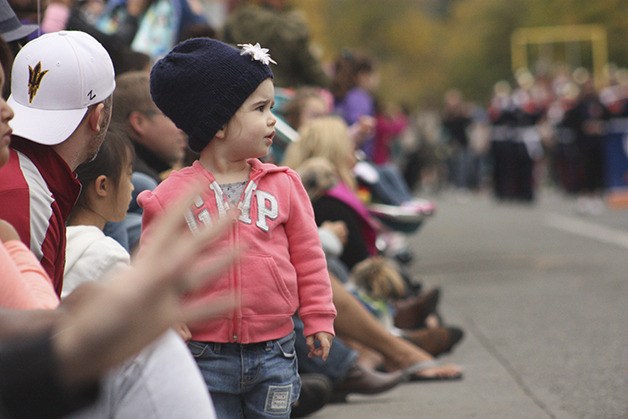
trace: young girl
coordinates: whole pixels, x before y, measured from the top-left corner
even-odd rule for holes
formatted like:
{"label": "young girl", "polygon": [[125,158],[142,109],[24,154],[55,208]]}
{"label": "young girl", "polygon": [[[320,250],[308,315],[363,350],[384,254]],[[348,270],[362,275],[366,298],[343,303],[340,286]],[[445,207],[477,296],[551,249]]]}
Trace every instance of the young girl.
{"label": "young girl", "polygon": [[202,182],[206,186],[189,212],[187,222],[193,231],[210,224],[234,208],[239,209],[239,217],[224,245],[226,249],[239,243],[246,246],[239,264],[221,277],[197,302],[209,305],[212,297],[227,292],[236,293],[240,306],[217,320],[190,326],[192,337],[189,346],[203,374],[215,405],[218,417],[288,417],[300,390],[294,346],[293,315],[297,310],[305,325],[304,331],[311,355],[327,358],[333,336],[333,323],[336,312],[333,305],[330,282],[310,202],[297,174],[288,168],[262,163],[257,159],[267,154],[273,141],[276,119],[271,112],[274,102],[273,75],[269,65],[274,62],[260,45],[245,44],[240,50],[210,38],[196,38],[181,43],[153,67],[151,74],[151,92],[154,101],[164,114],[189,135],[189,147],[201,156],[189,167],[173,173],[153,191],[140,194],[138,201],[144,210],[142,244],[151,238],[152,219],[171,204],[186,184]]}
{"label": "young girl", "polygon": [[133,147],[122,131],[111,128],[107,134],[107,138],[95,159],[78,167],[76,171],[78,178],[82,185],[81,193],[71,213],[67,228],[66,264],[64,274],[64,285],[61,297],[66,297],[81,283],[87,280],[97,280],[107,272],[130,263],[130,257],[127,251],[114,240],[103,233],[106,222],[120,221],[125,218],[133,189],[131,181],[133,154]]}
{"label": "young girl", "polygon": [[[132,178],[133,147],[123,129],[111,127],[97,155],[93,160],[78,167],[76,173],[82,185],[81,193],[70,215],[67,231],[66,263],[64,273],[63,297],[67,296],[80,284],[87,281],[104,280],[115,269],[126,267],[130,262],[130,256],[120,244],[102,232],[106,222],[121,221],[126,215],[133,189]],[[154,406],[146,406],[146,412],[154,417],[173,418],[213,418],[215,414],[200,374],[184,343],[174,330],[169,330],[153,344],[121,367],[125,376],[143,375],[144,379],[143,387],[139,390],[148,394],[158,403]],[[119,405],[123,406],[127,396],[124,392],[114,393]],[[126,391],[132,392],[127,386]]]}

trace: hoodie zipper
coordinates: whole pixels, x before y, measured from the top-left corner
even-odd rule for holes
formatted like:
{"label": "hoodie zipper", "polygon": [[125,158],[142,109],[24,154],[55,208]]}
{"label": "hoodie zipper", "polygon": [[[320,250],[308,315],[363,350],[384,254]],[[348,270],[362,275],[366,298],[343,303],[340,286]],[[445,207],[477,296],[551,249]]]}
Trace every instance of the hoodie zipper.
{"label": "hoodie zipper", "polygon": [[[241,337],[237,334],[240,332],[241,316],[241,308],[239,305],[236,309],[236,314],[233,319],[232,330],[233,330],[232,337],[232,342],[237,343]],[[240,274],[241,270],[239,266],[235,265],[232,267],[233,287],[240,296],[242,292],[242,287]],[[242,192],[236,207],[241,208],[243,202],[248,194],[251,194],[255,191],[249,191],[250,188],[255,188],[255,184],[249,174],[249,178]],[[234,222],[234,226],[232,230],[232,245],[234,246],[238,243],[239,233],[239,214]],[[230,208],[231,204],[226,201],[227,208]],[[250,214],[250,208],[245,208],[246,212]],[[251,198],[249,198],[248,205],[251,205]]]}
{"label": "hoodie zipper", "polygon": [[[235,314],[232,323],[232,342],[236,344],[241,337],[237,334],[240,333],[241,313],[241,308],[239,305],[235,310]],[[233,265],[230,269],[233,282],[232,282],[234,291],[236,291],[238,295],[241,295],[241,282],[240,273],[241,271],[238,265]],[[247,195],[248,194],[252,194],[255,190],[249,191],[250,188],[256,189],[256,182],[252,181],[254,169],[252,169],[251,173],[238,202],[237,208],[240,208]],[[233,247],[238,243],[239,231],[239,215],[234,221],[234,225],[231,231],[231,243]],[[222,198],[226,208],[228,211],[232,206],[224,194],[222,194],[222,187],[221,190]],[[250,208],[245,209],[250,213]],[[251,202],[252,196],[249,200],[249,205]]]}
{"label": "hoodie zipper", "polygon": [[[239,324],[241,313],[241,307],[238,305],[235,309],[232,326],[232,342],[237,343],[239,339],[238,332],[239,334]],[[233,264],[231,268],[233,281],[233,289],[239,296],[242,290],[238,290],[238,285],[240,284],[239,271],[240,273],[239,265]],[[232,247],[237,243],[238,229],[238,219],[236,218],[233,223],[233,227],[231,230]]]}

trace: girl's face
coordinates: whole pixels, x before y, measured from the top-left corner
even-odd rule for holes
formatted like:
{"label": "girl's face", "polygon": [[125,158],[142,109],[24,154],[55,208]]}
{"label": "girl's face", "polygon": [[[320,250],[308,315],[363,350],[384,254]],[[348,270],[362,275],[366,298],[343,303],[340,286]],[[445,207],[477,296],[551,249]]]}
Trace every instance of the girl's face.
{"label": "girl's face", "polygon": [[229,156],[232,161],[250,158],[257,158],[265,156],[268,152],[272,144],[275,133],[275,125],[277,121],[271,111],[274,104],[274,86],[270,78],[262,82],[258,87],[246,100],[226,125],[224,141],[229,150]]}
{"label": "girl's face", "polygon": [[[4,98],[0,97],[0,167],[4,166],[8,160],[9,156],[9,146],[10,144],[12,131],[9,122],[14,116],[13,110],[9,107]],[[0,68],[0,90],[1,92],[4,85],[4,72],[1,66]]]}
{"label": "girl's face", "polygon": [[314,97],[310,97],[304,101],[300,117],[300,125],[303,125],[308,122],[316,118],[328,115],[329,113],[327,105],[322,98]]}
{"label": "girl's face", "polygon": [[378,71],[372,70],[370,71],[364,71],[360,72],[357,76],[357,85],[365,90],[370,91],[376,90],[379,85],[379,76]]}
{"label": "girl's face", "polygon": [[122,221],[126,216],[134,188],[132,181],[132,161],[131,152],[127,149],[127,155],[125,160],[126,164],[122,166],[122,172],[117,186],[112,195],[112,213],[109,221]]}

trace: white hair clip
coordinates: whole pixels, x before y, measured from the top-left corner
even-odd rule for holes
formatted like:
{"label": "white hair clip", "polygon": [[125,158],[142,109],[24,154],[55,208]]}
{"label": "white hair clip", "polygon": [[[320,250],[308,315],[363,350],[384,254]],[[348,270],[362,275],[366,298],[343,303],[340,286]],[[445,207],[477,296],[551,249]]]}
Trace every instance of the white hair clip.
{"label": "white hair clip", "polygon": [[269,49],[261,47],[258,42],[254,45],[250,44],[238,44],[238,46],[243,48],[240,55],[250,55],[253,59],[261,62],[266,65],[269,65],[269,63],[277,64],[270,56],[268,53]]}

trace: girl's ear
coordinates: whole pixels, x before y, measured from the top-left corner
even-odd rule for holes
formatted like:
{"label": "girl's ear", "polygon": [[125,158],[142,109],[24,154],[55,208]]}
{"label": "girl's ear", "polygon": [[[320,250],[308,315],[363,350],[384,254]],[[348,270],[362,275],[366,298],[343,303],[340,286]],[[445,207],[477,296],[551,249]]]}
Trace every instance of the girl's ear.
{"label": "girl's ear", "polygon": [[225,126],[222,126],[216,133],[214,136],[220,139],[224,139],[225,135]]}
{"label": "girl's ear", "polygon": [[109,192],[110,187],[110,183],[108,178],[104,175],[99,175],[93,182],[95,189],[96,195],[99,197],[106,197],[110,191]]}

